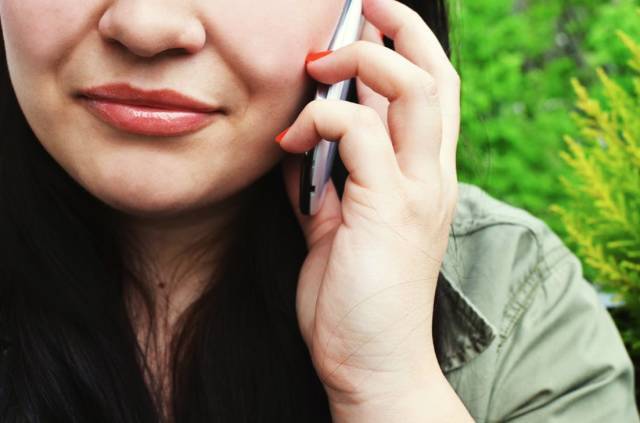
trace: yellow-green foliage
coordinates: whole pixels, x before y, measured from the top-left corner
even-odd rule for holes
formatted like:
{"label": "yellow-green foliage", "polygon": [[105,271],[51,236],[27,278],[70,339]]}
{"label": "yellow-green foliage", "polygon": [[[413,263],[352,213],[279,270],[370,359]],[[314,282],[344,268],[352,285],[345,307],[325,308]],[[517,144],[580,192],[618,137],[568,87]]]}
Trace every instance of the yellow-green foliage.
{"label": "yellow-green foliage", "polygon": [[564,139],[568,150],[560,153],[561,158],[567,163],[571,170],[569,177],[559,177],[568,199],[561,205],[555,204],[550,207],[551,211],[558,214],[566,228],[569,239],[565,240],[573,247],[585,266],[585,274],[594,282],[623,302],[628,310],[630,322],[621,328],[625,341],[634,353],[640,352],[640,45],[625,33],[618,30],[617,35],[632,54],[628,64],[639,76],[633,78],[632,86],[624,87],[609,77],[601,67],[596,69],[603,93],[601,100],[590,95],[585,87],[575,78],[570,81],[577,96],[576,106],[578,110],[571,115],[579,128],[579,136],[573,137],[566,135]]}

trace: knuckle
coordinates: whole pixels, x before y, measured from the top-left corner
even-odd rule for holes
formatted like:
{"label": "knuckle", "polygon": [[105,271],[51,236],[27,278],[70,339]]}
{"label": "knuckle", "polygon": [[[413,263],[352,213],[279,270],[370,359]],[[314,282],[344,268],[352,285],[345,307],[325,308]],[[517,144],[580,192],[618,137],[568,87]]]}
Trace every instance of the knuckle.
{"label": "knuckle", "polygon": [[438,97],[438,90],[437,83],[434,77],[429,74],[425,71],[421,72],[418,72],[412,84],[411,89],[415,96],[422,99],[426,99],[429,103],[433,103]]}
{"label": "knuckle", "polygon": [[430,205],[434,199],[430,194],[430,190],[428,190],[421,184],[417,184],[414,189],[410,190],[407,196],[407,202],[406,206],[408,211],[414,216],[421,217],[429,216],[431,214]]}
{"label": "knuckle", "polygon": [[450,196],[444,192],[443,184],[439,181],[431,181],[431,183],[420,183],[412,184],[411,190],[408,190],[406,197],[406,208],[409,215],[422,220],[428,218],[431,224],[438,226],[442,225],[449,221],[450,209]]}
{"label": "knuckle", "polygon": [[401,198],[389,205],[392,215],[401,227],[414,227],[415,225],[424,226],[431,226],[433,222],[432,214],[429,206],[432,200],[428,198],[424,193],[417,193],[412,189],[407,189],[404,186],[400,194],[396,194]]}
{"label": "knuckle", "polygon": [[404,220],[408,223],[425,222],[425,219],[428,218],[428,212],[425,205],[419,199],[411,197],[405,204],[403,211],[404,216]]}
{"label": "knuckle", "polygon": [[455,188],[452,192],[438,179],[429,183],[412,181],[408,184],[406,180],[393,190],[393,194],[385,207],[388,213],[388,217],[394,219],[400,227],[413,227],[418,226],[434,233],[442,233],[443,237],[447,235],[455,213],[457,194]]}
{"label": "knuckle", "polygon": [[326,100],[323,99],[315,99],[311,101],[305,106],[306,111],[312,115],[315,115],[319,113],[321,108],[325,107],[324,106],[323,102]]}
{"label": "knuckle", "polygon": [[305,115],[304,119],[316,122],[322,120],[328,116],[329,109],[328,108],[333,106],[330,103],[340,100],[334,100],[317,98],[309,102],[304,108],[301,114]]}
{"label": "knuckle", "polygon": [[361,40],[357,40],[350,45],[351,49],[352,47],[360,62],[360,60],[366,59],[367,55],[371,54],[369,51],[373,48],[375,48],[374,44],[370,41],[359,39]]}
{"label": "knuckle", "polygon": [[406,13],[406,19],[403,20],[396,36],[397,37],[399,33],[405,32],[418,31],[425,25],[425,23],[421,15],[417,11],[412,8],[407,8]]}
{"label": "knuckle", "polygon": [[354,121],[357,126],[367,128],[371,128],[380,125],[381,121],[380,117],[376,111],[372,108],[368,106],[361,106],[357,107],[354,113]]}
{"label": "knuckle", "polygon": [[361,39],[354,41],[351,45],[353,46],[351,47],[358,50],[362,49],[365,49],[369,47],[371,42],[366,40]]}

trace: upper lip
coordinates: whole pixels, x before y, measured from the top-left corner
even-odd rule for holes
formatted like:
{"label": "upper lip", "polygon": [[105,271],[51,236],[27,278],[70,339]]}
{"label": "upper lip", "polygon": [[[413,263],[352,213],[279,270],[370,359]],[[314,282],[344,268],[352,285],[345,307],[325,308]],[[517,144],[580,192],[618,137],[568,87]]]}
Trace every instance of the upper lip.
{"label": "upper lip", "polygon": [[92,87],[80,91],[81,95],[89,98],[107,100],[120,103],[136,105],[141,105],[165,109],[176,110],[186,110],[202,112],[214,112],[219,110],[220,108],[214,105],[208,104],[171,89],[162,89],[146,90],[134,87],[127,83],[116,83]]}

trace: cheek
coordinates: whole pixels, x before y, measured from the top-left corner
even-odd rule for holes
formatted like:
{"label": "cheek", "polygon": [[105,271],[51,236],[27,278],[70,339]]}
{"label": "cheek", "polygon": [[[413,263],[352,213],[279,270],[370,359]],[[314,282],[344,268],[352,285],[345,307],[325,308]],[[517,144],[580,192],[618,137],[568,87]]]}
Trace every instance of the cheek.
{"label": "cheek", "polygon": [[86,30],[87,23],[91,21],[92,10],[98,10],[100,0],[84,0],[80,2],[72,0],[3,0],[1,13],[3,34],[10,78],[20,105],[29,124],[46,148],[52,149],[51,135],[61,133],[61,123],[70,121],[71,112],[66,109],[59,82],[60,74],[60,63],[67,62]]}
{"label": "cheek", "polygon": [[91,11],[98,2],[94,0],[5,0],[2,6],[2,25],[5,38],[7,42],[7,49],[17,60],[12,62],[29,66],[36,66],[40,69],[46,69],[54,61],[67,53],[73,46],[84,25],[88,22]]}
{"label": "cheek", "polygon": [[48,111],[61,109],[58,80],[60,64],[69,58],[83,32],[92,10],[99,0],[84,0],[80,2],[72,0],[5,0],[2,6],[2,24],[9,75],[18,100],[27,120],[36,133],[53,130],[55,126],[50,120]]}
{"label": "cheek", "polygon": [[257,7],[253,1],[236,0],[227,7],[216,6],[210,17],[212,37],[217,49],[225,50],[219,54],[233,61],[234,71],[240,73],[243,80],[250,85],[249,89],[256,91],[281,89],[291,84],[300,84],[305,77],[304,58],[308,52],[326,48],[330,40],[341,6],[340,2],[330,1],[324,2],[292,0],[270,2],[268,7],[264,6]]}

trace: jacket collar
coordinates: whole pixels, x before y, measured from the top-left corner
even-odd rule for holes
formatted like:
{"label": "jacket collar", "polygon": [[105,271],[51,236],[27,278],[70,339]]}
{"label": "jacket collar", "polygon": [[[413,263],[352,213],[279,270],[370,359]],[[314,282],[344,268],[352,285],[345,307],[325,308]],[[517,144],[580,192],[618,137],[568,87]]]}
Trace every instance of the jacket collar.
{"label": "jacket collar", "polygon": [[496,329],[464,293],[460,281],[461,276],[455,270],[455,265],[461,254],[451,233],[450,238],[438,278],[434,311],[435,347],[439,362],[443,372],[449,372],[463,365],[487,349],[496,337]]}

